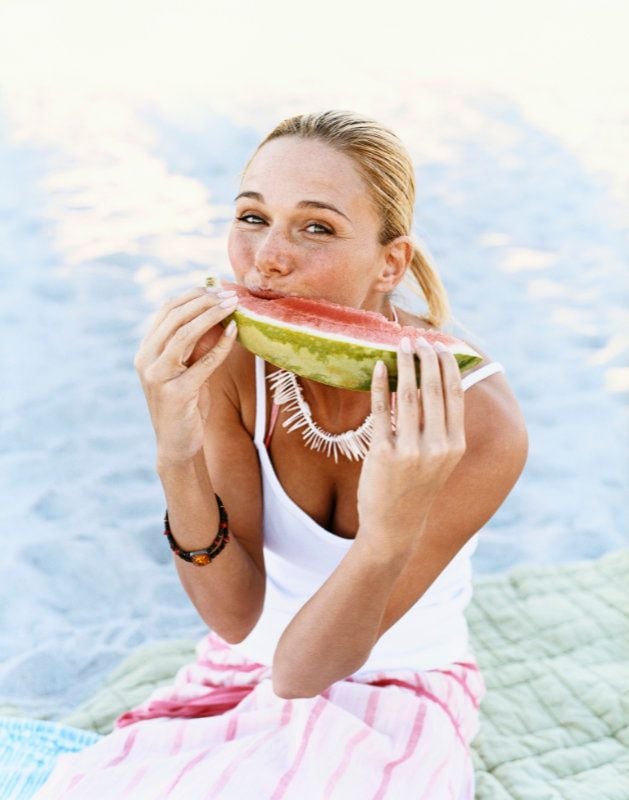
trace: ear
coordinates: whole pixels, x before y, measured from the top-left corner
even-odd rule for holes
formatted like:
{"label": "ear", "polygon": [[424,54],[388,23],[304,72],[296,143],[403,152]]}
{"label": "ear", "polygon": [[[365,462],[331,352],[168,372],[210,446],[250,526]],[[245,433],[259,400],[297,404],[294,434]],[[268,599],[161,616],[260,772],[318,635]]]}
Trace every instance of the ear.
{"label": "ear", "polygon": [[412,260],[414,249],[414,243],[410,236],[400,236],[383,246],[382,260],[383,264],[379,273],[376,288],[380,291],[385,292],[392,291],[399,283],[402,279],[405,272]]}

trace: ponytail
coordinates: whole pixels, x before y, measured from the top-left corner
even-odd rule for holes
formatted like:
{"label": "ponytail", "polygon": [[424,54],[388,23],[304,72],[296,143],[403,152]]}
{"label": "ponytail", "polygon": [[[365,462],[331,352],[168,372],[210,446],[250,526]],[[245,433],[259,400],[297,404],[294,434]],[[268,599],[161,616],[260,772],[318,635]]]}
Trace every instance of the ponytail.
{"label": "ponytail", "polygon": [[415,243],[412,259],[406,271],[411,273],[413,280],[409,282],[405,274],[404,282],[412,293],[425,300],[429,310],[421,318],[437,328],[441,328],[452,319],[451,308],[448,299],[446,290],[437,271],[425,253],[423,247]]}

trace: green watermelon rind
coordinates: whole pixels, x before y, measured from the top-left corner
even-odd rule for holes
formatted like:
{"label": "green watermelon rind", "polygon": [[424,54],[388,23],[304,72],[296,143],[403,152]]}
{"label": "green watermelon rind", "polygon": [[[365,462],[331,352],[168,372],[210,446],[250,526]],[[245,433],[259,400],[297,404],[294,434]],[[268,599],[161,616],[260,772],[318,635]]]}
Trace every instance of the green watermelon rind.
{"label": "green watermelon rind", "polygon": [[[356,391],[371,391],[373,370],[377,360],[381,359],[387,367],[390,391],[397,391],[397,349],[393,345],[374,347],[342,338],[307,332],[283,323],[274,324],[253,318],[246,312],[237,309],[221,322],[224,326],[233,318],[238,326],[238,342],[249,351],[278,367],[292,372],[302,377],[331,386]],[[461,373],[481,362],[482,358],[476,354],[464,353],[454,353]],[[415,360],[415,366],[418,385],[421,378],[419,360]]]}

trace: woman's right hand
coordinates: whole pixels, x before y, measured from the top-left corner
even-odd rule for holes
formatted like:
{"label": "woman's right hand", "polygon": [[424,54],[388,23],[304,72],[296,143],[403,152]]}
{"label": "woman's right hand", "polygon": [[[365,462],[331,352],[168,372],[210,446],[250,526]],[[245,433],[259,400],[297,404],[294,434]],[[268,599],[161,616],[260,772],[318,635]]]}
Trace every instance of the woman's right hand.
{"label": "woman's right hand", "polygon": [[190,460],[203,446],[204,428],[210,412],[210,396],[207,380],[226,358],[236,338],[236,326],[229,334],[219,323],[234,311],[238,299],[235,293],[197,288],[169,301],[162,306],[151,328],[143,340],[134,361],[146,398],[157,441],[157,464],[175,464]]}

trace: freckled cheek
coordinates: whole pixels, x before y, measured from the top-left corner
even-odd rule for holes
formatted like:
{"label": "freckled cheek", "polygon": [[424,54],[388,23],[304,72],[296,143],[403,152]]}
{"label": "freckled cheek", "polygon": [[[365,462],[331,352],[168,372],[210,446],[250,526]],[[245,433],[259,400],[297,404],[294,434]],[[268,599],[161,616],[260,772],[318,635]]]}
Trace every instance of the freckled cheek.
{"label": "freckled cheek", "polygon": [[343,282],[344,266],[343,262],[338,262],[329,258],[327,259],[323,258],[312,262],[312,267],[318,276],[320,280],[332,283],[330,284]]}
{"label": "freckled cheek", "polygon": [[227,244],[228,257],[233,268],[236,269],[243,267],[250,266],[253,261],[254,248],[248,238],[240,235],[235,231],[231,230],[229,234]]}

